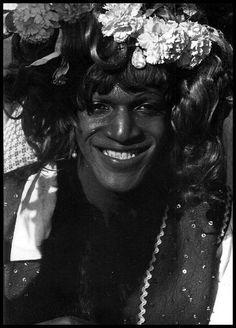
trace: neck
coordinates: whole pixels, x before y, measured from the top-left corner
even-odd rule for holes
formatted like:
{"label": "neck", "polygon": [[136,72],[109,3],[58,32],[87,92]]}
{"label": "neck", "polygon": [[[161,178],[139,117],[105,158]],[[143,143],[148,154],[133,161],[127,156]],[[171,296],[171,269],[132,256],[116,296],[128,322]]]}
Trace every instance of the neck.
{"label": "neck", "polygon": [[88,201],[100,211],[101,211],[106,222],[107,223],[114,217],[128,218],[129,214],[140,215],[144,214],[147,218],[148,212],[150,216],[154,216],[157,212],[161,212],[165,205],[165,193],[160,188],[160,184],[152,177],[147,178],[137,189],[127,192],[119,193],[108,190],[98,182],[90,166],[85,163],[84,164],[78,163],[77,170],[78,174],[83,190]]}

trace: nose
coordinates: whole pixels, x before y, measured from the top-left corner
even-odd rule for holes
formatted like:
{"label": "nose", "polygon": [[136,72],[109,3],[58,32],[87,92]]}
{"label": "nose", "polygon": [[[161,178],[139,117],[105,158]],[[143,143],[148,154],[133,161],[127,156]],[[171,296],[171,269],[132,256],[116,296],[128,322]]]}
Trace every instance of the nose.
{"label": "nose", "polygon": [[113,118],[109,125],[107,127],[107,136],[112,139],[122,144],[131,143],[135,140],[141,136],[142,132],[135,119],[133,116],[132,111],[129,111],[128,108],[124,107],[120,107],[120,108],[116,110]]}

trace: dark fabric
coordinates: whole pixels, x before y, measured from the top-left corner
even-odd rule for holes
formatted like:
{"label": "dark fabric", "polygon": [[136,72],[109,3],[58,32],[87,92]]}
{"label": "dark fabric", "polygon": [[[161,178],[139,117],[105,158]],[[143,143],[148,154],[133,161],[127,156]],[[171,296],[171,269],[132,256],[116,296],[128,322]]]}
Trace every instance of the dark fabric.
{"label": "dark fabric", "polygon": [[[160,216],[154,217],[151,208],[146,218],[140,212],[138,216],[133,216],[125,210],[112,220],[112,224],[107,228],[100,212],[89,204],[83,193],[82,188],[78,179],[74,162],[66,162],[59,165],[57,203],[52,219],[52,231],[42,248],[42,261],[9,261],[11,243],[17,210],[27,174],[8,174],[5,179],[4,195],[5,199],[5,280],[5,291],[4,312],[5,324],[32,324],[65,315],[73,315],[86,319],[93,320],[99,324],[110,324],[137,323],[140,303],[140,295],[145,271],[151,258],[156,237],[164,210],[160,207]],[[207,202],[183,211],[178,204],[180,215],[176,215],[176,210],[172,208],[168,212],[167,226],[157,255],[152,278],[149,282],[145,319],[147,324],[208,324],[213,307],[217,285],[217,275],[219,263],[216,254],[218,247],[217,240],[221,226],[216,223],[222,221],[223,212],[220,206],[217,211],[213,211]]]}

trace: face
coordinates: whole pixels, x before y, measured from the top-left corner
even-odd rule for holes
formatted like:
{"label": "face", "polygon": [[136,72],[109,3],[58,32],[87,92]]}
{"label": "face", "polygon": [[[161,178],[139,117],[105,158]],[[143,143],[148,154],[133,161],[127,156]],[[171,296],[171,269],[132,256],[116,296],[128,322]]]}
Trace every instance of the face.
{"label": "face", "polygon": [[85,162],[92,170],[96,178],[101,185],[107,189],[116,192],[127,192],[133,190],[139,186],[149,174],[153,170],[157,170],[156,166],[163,160],[163,145],[166,141],[167,127],[165,115],[167,110],[164,105],[161,94],[149,92],[129,93],[122,90],[119,86],[115,86],[109,94],[103,95],[96,93],[93,95],[91,112],[84,111],[78,113],[79,119],[79,127],[77,131],[77,141]]}

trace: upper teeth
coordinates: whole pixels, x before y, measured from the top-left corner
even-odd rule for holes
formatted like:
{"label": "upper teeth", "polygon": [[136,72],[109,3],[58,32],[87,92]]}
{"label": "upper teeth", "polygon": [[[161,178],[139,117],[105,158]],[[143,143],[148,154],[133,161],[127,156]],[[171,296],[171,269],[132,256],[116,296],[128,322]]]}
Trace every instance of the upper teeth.
{"label": "upper teeth", "polygon": [[103,154],[110,157],[122,160],[126,160],[132,158],[136,156],[136,154],[132,152],[119,152],[108,150],[103,150]]}

